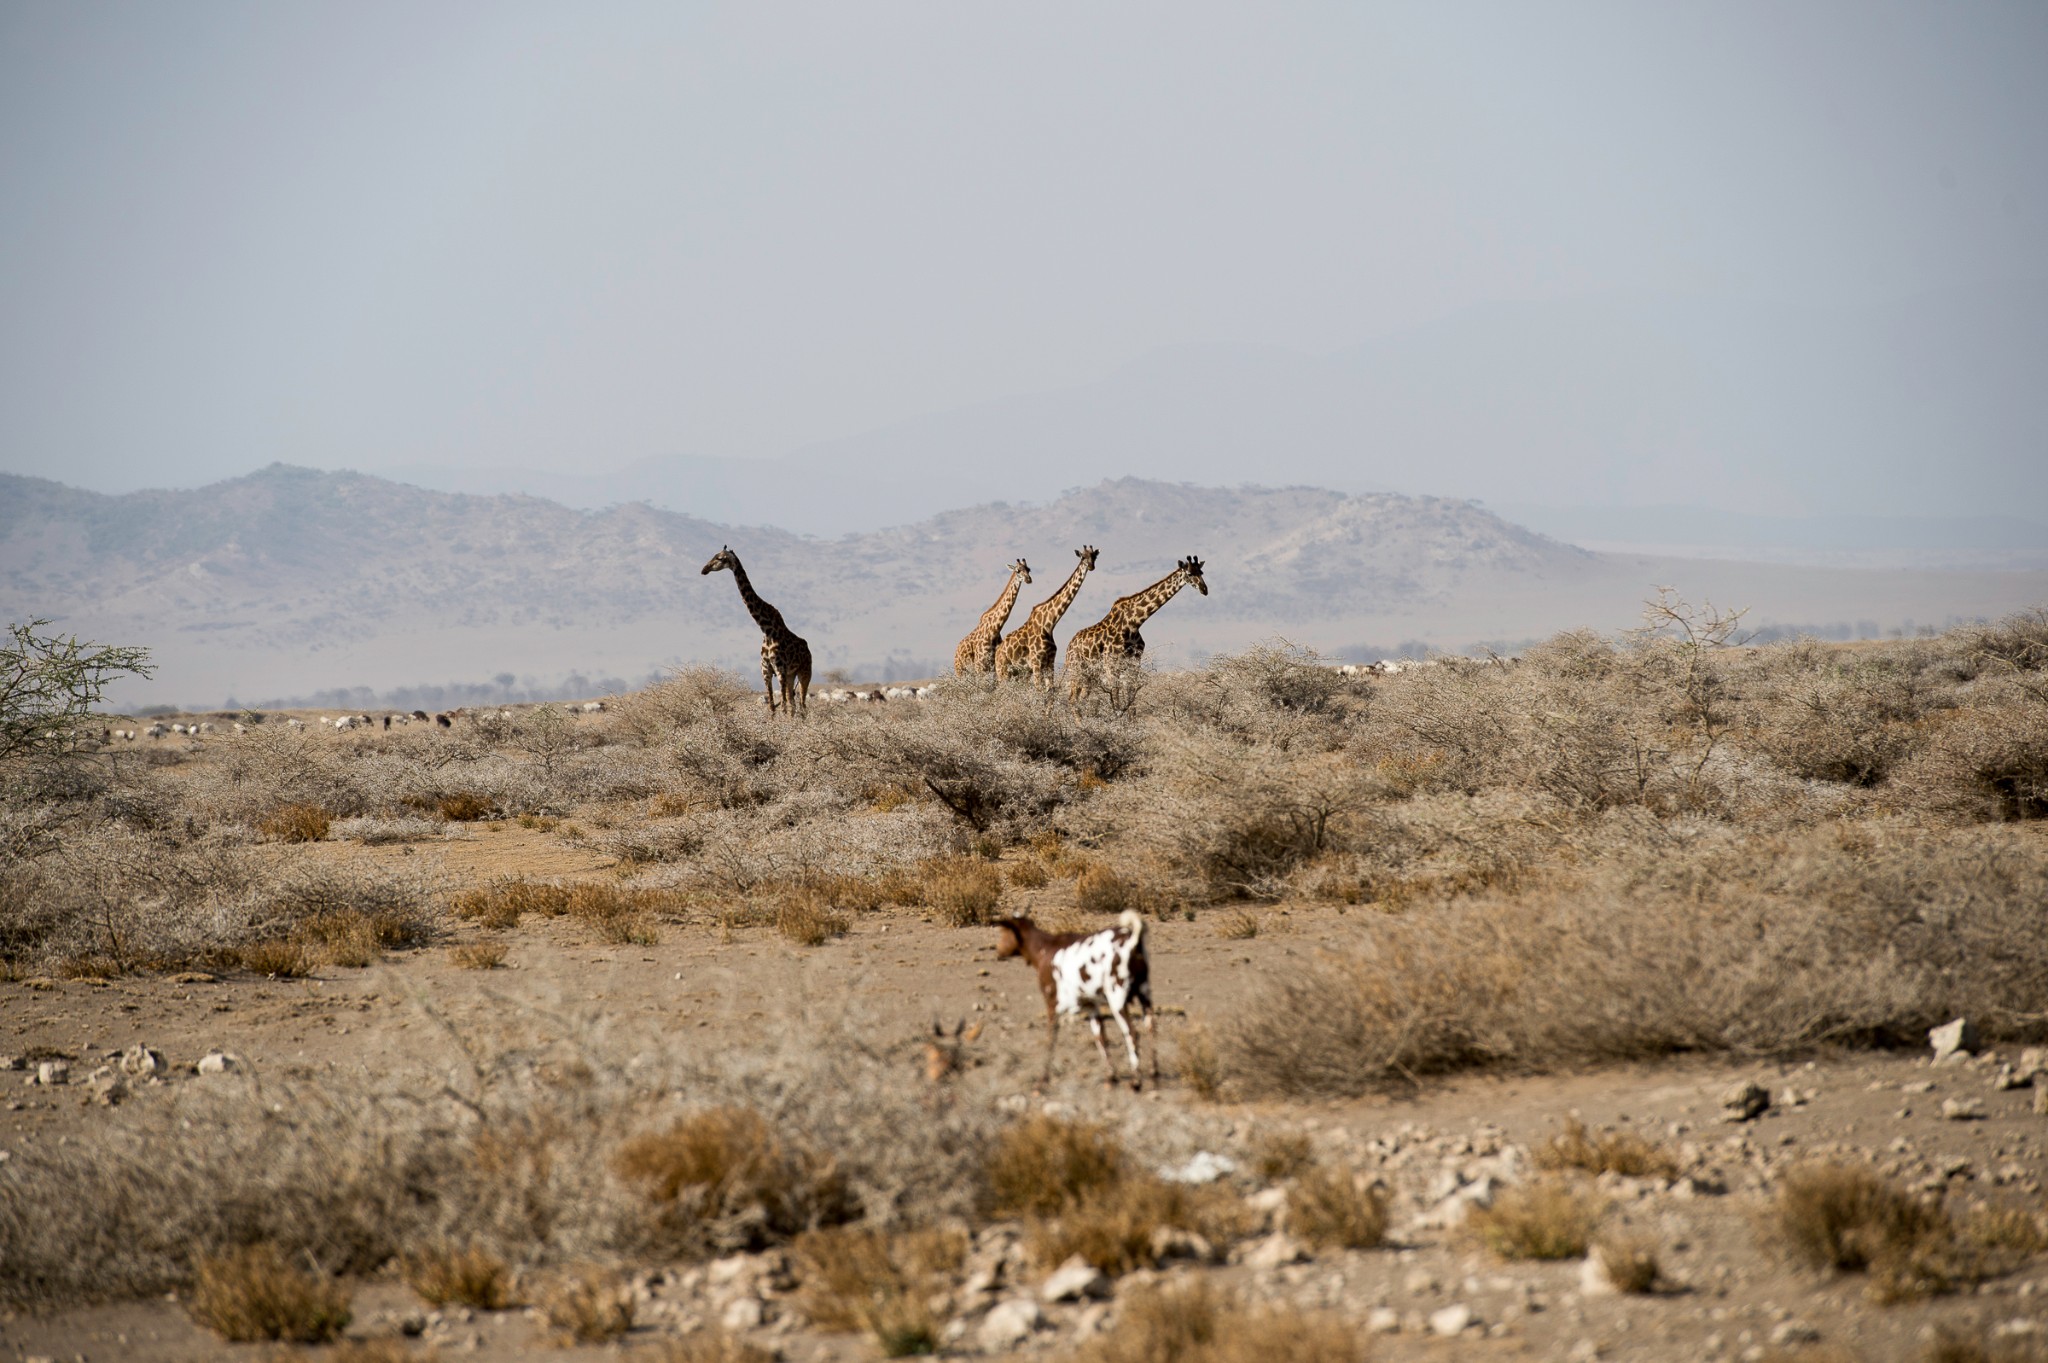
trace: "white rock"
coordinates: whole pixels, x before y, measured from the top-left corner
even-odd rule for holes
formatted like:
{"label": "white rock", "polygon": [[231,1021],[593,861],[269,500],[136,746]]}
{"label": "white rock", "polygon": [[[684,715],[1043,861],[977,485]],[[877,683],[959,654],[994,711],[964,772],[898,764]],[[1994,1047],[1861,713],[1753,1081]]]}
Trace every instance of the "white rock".
{"label": "white rock", "polygon": [[1306,1249],[1285,1232],[1275,1232],[1254,1243],[1245,1252],[1242,1262],[1248,1267],[1255,1269],[1269,1269],[1305,1261],[1310,1257]]}
{"label": "white rock", "polygon": [[1578,1278],[1579,1291],[1584,1298],[1593,1298],[1615,1295],[1618,1290],[1606,1270],[1606,1266],[1596,1252],[1581,1261]]}
{"label": "white rock", "polygon": [[70,1067],[67,1061],[60,1060],[49,1060],[38,1063],[33,1083],[48,1086],[68,1084],[70,1077]]}
{"label": "white rock", "polygon": [[1370,1333],[1387,1334],[1399,1332],[1401,1325],[1399,1313],[1390,1307],[1380,1307],[1373,1310],[1367,1317],[1367,1328]]}
{"label": "white rock", "polygon": [[1050,1275],[1040,1289],[1040,1297],[1047,1302],[1077,1301],[1085,1298],[1102,1298],[1110,1295],[1113,1289],[1109,1279],[1098,1269],[1078,1254],[1072,1256]]}
{"label": "white rock", "polygon": [[1270,1230],[1285,1226],[1288,1203],[1288,1191],[1281,1187],[1271,1187],[1249,1195],[1244,1200],[1246,1207],[1254,1214],[1255,1222],[1260,1228]]}
{"label": "white rock", "polygon": [[1964,1099],[1951,1098],[1942,1102],[1941,1115],[1946,1120],[1957,1121],[1980,1120],[1986,1116],[1983,1100],[1974,1098]]}
{"label": "white rock", "polygon": [[1236,1162],[1226,1155],[1202,1150],[1181,1165],[1162,1167],[1159,1175],[1167,1181],[1191,1184],[1208,1184],[1234,1173],[1237,1168]]}
{"label": "white rock", "polygon": [[996,1304],[983,1319],[977,1331],[977,1340],[985,1350],[996,1352],[1015,1347],[1040,1326],[1044,1318],[1037,1302],[1029,1298],[1012,1298]]}
{"label": "white rock", "polygon": [[1470,1306],[1458,1302],[1430,1314],[1428,1324],[1433,1333],[1443,1337],[1453,1337],[1462,1333],[1476,1322],[1476,1318]]}
{"label": "white rock", "polygon": [[1753,1081],[1742,1081],[1725,1091],[1721,1100],[1724,1122],[1745,1122],[1754,1120],[1771,1106],[1769,1091]]}
{"label": "white rock", "polygon": [[977,1268],[969,1273],[963,1282],[961,1290],[964,1296],[973,1297],[984,1295],[997,1289],[1002,1279],[1002,1266],[1000,1261]]}
{"label": "white rock", "polygon": [[167,1072],[167,1066],[161,1053],[142,1043],[137,1043],[121,1053],[120,1064],[122,1070],[132,1076],[146,1078],[161,1075]]}
{"label": "white rock", "polygon": [[128,1083],[126,1077],[111,1066],[101,1066],[92,1071],[86,1082],[89,1091],[88,1100],[102,1105],[113,1106],[128,1095]]}
{"label": "white rock", "polygon": [[733,1254],[712,1261],[707,1269],[707,1281],[713,1285],[725,1285],[733,1283],[749,1273],[756,1266],[753,1257],[746,1254]]}
{"label": "white rock", "polygon": [[205,1054],[195,1065],[195,1072],[202,1075],[218,1074],[236,1071],[241,1067],[239,1059],[231,1054],[216,1050]]}
{"label": "white rock", "polygon": [[726,1330],[736,1332],[757,1328],[763,1324],[766,1314],[763,1301],[751,1295],[743,1295],[732,1300],[721,1314],[721,1325]]}
{"label": "white rock", "polygon": [[1928,1035],[1935,1063],[1943,1063],[1975,1053],[1979,1048],[1979,1039],[1975,1027],[1965,1019],[1959,1017],[1946,1024],[1930,1029]]}
{"label": "white rock", "polygon": [[1803,1321],[1787,1320],[1777,1325],[1771,1332],[1770,1340],[1773,1345],[1780,1346],[1816,1343],[1820,1338],[1820,1331]]}
{"label": "white rock", "polygon": [[1151,1237],[1151,1249],[1154,1258],[1162,1262],[1176,1259],[1211,1260],[1214,1256],[1214,1248],[1206,1238],[1197,1233],[1189,1232],[1173,1226],[1155,1227]]}

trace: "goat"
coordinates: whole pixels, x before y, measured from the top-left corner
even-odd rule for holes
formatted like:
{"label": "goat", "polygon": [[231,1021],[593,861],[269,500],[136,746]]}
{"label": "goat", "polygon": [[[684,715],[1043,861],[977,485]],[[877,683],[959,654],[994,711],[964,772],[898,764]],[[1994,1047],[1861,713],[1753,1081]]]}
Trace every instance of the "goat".
{"label": "goat", "polygon": [[413,720],[423,722],[427,722],[430,716],[423,710],[416,709],[410,713]]}
{"label": "goat", "polygon": [[434,721],[436,725],[442,728],[452,728],[452,721],[448,713],[437,713],[434,717]]}
{"label": "goat", "polygon": [[1115,927],[1087,934],[1046,932],[1022,915],[998,921],[997,960],[1020,956],[1034,968],[1048,1014],[1048,1045],[1040,1087],[1050,1082],[1060,1013],[1085,1016],[1107,1069],[1106,1085],[1114,1087],[1119,1080],[1104,1037],[1103,1016],[1113,1016],[1122,1033],[1130,1056],[1132,1091],[1141,1090],[1139,1049],[1126,1014],[1133,1003],[1139,1008],[1151,1046],[1151,1078],[1158,1082],[1156,1023],[1151,1000],[1144,921],[1136,912],[1126,910]]}

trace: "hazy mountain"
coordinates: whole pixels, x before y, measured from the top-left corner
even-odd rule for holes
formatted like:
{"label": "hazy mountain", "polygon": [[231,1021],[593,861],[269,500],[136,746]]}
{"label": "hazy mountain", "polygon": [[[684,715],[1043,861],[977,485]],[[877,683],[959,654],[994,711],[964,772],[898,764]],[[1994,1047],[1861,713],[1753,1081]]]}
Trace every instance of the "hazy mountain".
{"label": "hazy mountain", "polygon": [[1090,384],[929,413],[769,459],[650,458],[616,474],[405,470],[406,478],[475,492],[517,486],[586,507],[637,498],[723,520],[763,522],[814,533],[842,533],[1000,498],[1043,500],[1114,470],[1139,477],[1225,486],[1245,480],[1470,497],[1528,506],[1617,509],[1664,506],[1778,517],[1988,517],[2048,501],[2048,285],[2031,283],[1848,306],[1615,299],[1489,305],[1325,356],[1220,344],[1160,351]]}
{"label": "hazy mountain", "polygon": [[1626,625],[1653,582],[1760,601],[1763,620],[1882,620],[1996,612],[2048,594],[2044,575],[1766,573],[1747,565],[1687,565],[1590,553],[1511,524],[1469,502],[1304,488],[1218,488],[1123,479],[1075,491],[1044,505],[986,504],[837,540],[806,539],[778,529],[733,528],[635,503],[586,512],[534,497],[445,494],[359,475],[274,467],[203,489],[104,496],[41,480],[0,476],[0,590],[11,618],[54,617],[66,631],[152,647],[163,670],[157,682],[120,692],[126,702],[248,700],[342,688],[519,676],[641,679],[659,667],[696,660],[751,667],[759,639],[728,576],[698,572],[722,543],[738,549],[760,590],[812,644],[820,668],[924,676],[947,667],[953,646],[1003,586],[1007,560],[1024,554],[1037,574],[1019,610],[1053,593],[1082,543],[1098,546],[1102,560],[1060,634],[1099,618],[1114,598],[1165,575],[1184,553],[1204,557],[1211,594],[1175,600],[1146,632],[1157,657],[1171,662],[1278,634],[1328,651],[1388,649],[1405,640],[1462,648],[1481,638],[1512,643],[1573,625]]}

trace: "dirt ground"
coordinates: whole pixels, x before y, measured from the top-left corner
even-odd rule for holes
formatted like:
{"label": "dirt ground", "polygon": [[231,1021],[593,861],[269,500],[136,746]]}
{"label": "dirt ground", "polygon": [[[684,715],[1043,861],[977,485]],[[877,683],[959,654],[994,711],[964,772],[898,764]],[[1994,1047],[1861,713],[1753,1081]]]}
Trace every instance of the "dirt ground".
{"label": "dirt ground", "polygon": [[[1396,1194],[1390,1246],[1288,1262],[1177,1266],[1157,1276],[1211,1273],[1252,1295],[1340,1313],[1369,1328],[1373,1358],[1734,1359],[1782,1356],[1918,1359],[1934,1327],[2021,1335],[2048,1326],[2048,1261],[1964,1295],[1880,1307],[1859,1276],[1828,1279],[1791,1266],[1761,1243],[1755,1221],[1772,1179],[1801,1160],[1834,1156],[1872,1164],[1914,1186],[1943,1189],[1951,1201],[2041,1208],[2048,1118],[2034,1113],[2032,1090],[1996,1088],[1997,1055],[1935,1067],[1928,1054],[1830,1053],[1786,1063],[1691,1060],[1573,1074],[1433,1080],[1406,1095],[1332,1105],[1206,1104],[1174,1075],[1177,1045],[1190,1020],[1221,1018],[1263,973],[1372,931],[1372,915],[1322,903],[1261,908],[1255,938],[1224,936],[1225,913],[1155,924],[1151,946],[1168,1079],[1154,1092],[1105,1091],[1085,1029],[1069,1026],[1059,1039],[1059,1078],[1046,1100],[1031,1094],[1045,1027],[1033,979],[1021,964],[994,960],[991,930],[950,928],[908,909],[859,917],[849,935],[804,949],[765,929],[667,925],[656,946],[608,946],[572,919],[530,921],[506,934],[506,965],[487,972],[457,968],[451,950],[483,933],[463,925],[438,945],[295,981],[203,974],[0,983],[0,1056],[69,1058],[77,1072],[138,1041],[160,1049],[173,1067],[169,1084],[137,1088],[128,1103],[159,1102],[178,1085],[247,1083],[268,1075],[438,1082],[451,1060],[450,1029],[486,1032],[500,1019],[601,1017],[708,1047],[743,1045],[791,1022],[850,1014],[903,1054],[906,1082],[917,1082],[918,1042],[934,1021],[979,1020],[975,1084],[1016,1111],[1045,1100],[1125,1126],[1190,1119],[1243,1149],[1258,1132],[1293,1129],[1385,1178]],[[1637,1131],[1680,1153],[1688,1174],[1674,1181],[1602,1178],[1608,1221],[1654,1239],[1669,1287],[1641,1297],[1584,1291],[1581,1262],[1503,1262],[1427,1214],[1446,1190],[1557,1133],[1569,1118]],[[652,1355],[678,1328],[719,1319],[737,1285],[755,1284],[765,1309],[749,1337],[793,1360],[874,1357],[865,1338],[817,1334],[778,1296],[775,1255],[653,1273],[627,1353]],[[181,1360],[270,1356],[275,1347],[228,1346],[193,1325],[177,1301],[155,1300],[0,1320],[0,1357]],[[393,1276],[360,1286],[352,1336],[414,1340],[407,1348],[488,1359],[562,1355],[525,1313],[431,1312]],[[327,843],[278,854],[417,860],[451,886],[497,875],[601,876],[605,857],[552,834],[503,822],[456,842],[376,847]],[[31,1073],[1,1073],[0,1156],[71,1138],[111,1116],[73,1087],[34,1087]],[[1110,1317],[1114,1304],[1045,1304],[1043,1323],[1017,1349],[1062,1354]],[[1032,1295],[1045,1272],[1015,1254],[1010,1286],[951,1303],[959,1352],[979,1352],[976,1318],[1000,1295]],[[1747,1124],[1722,1120],[1723,1091],[1752,1078],[1774,1095],[1768,1112]],[[1010,892],[1015,905],[1047,917],[1071,913],[1072,885]],[[191,1064],[216,1049],[240,1060],[241,1074],[194,1075]],[[1981,1118],[1945,1119],[1948,1098],[1980,1100]],[[1471,1324],[1440,1335],[1451,1307],[1469,1308]]]}

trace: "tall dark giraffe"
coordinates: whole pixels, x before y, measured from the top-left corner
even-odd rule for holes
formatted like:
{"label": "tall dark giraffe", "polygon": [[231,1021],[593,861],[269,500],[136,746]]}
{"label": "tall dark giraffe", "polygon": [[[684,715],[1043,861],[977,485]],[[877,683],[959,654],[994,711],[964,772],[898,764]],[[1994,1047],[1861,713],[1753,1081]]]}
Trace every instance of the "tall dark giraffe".
{"label": "tall dark giraffe", "polygon": [[1030,569],[1024,559],[1020,558],[1009,565],[1010,578],[1004,590],[992,607],[982,615],[975,629],[956,647],[955,662],[956,677],[966,677],[990,673],[993,669],[1002,627],[1011,614],[1021,586],[1031,583]]}
{"label": "tall dark giraffe", "polygon": [[1052,631],[1075,599],[1084,579],[1097,563],[1098,551],[1092,545],[1076,550],[1077,566],[1055,594],[1032,609],[1026,621],[1002,641],[996,650],[995,665],[997,678],[1014,678],[1028,673],[1034,685],[1049,689],[1053,686],[1057,649]]}
{"label": "tall dark giraffe", "polygon": [[1107,667],[1141,661],[1145,644],[1139,628],[1183,587],[1192,583],[1205,597],[1208,593],[1200,559],[1191,556],[1180,561],[1171,574],[1145,589],[1117,600],[1102,620],[1074,634],[1069,641],[1065,674],[1070,704],[1084,697]]}
{"label": "tall dark giraffe", "polygon": [[811,652],[806,641],[788,628],[780,612],[755,592],[738,557],[727,545],[702,568],[702,575],[729,568],[733,574],[744,604],[764,634],[761,650],[762,671],[772,717],[776,709],[775,683],[778,674],[782,680],[783,703],[792,719],[807,711],[807,700],[812,668]]}

